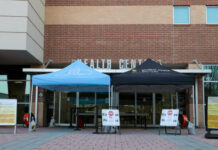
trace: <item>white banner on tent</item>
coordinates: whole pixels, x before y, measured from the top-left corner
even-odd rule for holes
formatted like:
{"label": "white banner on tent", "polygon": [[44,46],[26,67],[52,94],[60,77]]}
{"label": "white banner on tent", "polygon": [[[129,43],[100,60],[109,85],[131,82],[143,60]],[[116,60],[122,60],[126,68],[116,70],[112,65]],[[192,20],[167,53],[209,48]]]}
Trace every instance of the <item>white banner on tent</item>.
{"label": "white banner on tent", "polygon": [[102,122],[103,126],[120,126],[120,121],[119,110],[115,109],[102,109]]}
{"label": "white banner on tent", "polygon": [[16,133],[16,125],[17,111],[17,100],[15,99],[0,99],[0,125],[3,126],[13,126],[15,127],[14,129],[14,133]]}
{"label": "white banner on tent", "polygon": [[178,125],[179,110],[177,109],[162,109],[161,117],[160,126],[169,126],[174,127]]}

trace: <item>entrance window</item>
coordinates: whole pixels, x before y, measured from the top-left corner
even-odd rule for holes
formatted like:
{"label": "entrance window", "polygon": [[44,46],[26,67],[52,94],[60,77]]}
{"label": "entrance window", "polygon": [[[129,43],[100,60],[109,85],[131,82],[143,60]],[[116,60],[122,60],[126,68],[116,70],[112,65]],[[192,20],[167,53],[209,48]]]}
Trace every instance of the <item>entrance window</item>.
{"label": "entrance window", "polygon": [[160,120],[162,109],[176,109],[176,98],[175,94],[167,93],[164,93],[160,94],[156,94],[156,124],[160,124]]}
{"label": "entrance window", "polygon": [[204,69],[208,69],[212,70],[212,73],[208,74],[207,73],[204,77],[204,81],[207,82],[209,82],[218,81],[218,65],[204,65],[203,69],[204,67]]}
{"label": "entrance window", "polygon": [[[17,113],[17,121],[18,124],[23,124],[23,117],[24,113],[28,112],[29,108],[29,103],[30,85],[30,75],[22,76],[22,78],[12,79],[8,78],[8,75],[0,75],[0,98],[7,99],[17,99],[18,104]],[[26,78],[23,78],[24,77]]]}
{"label": "entrance window", "polygon": [[93,124],[94,122],[94,110],[96,109],[92,108],[95,106],[95,97],[94,93],[80,93],[79,98],[79,107],[80,109],[79,114],[81,117],[85,125],[86,124]]}
{"label": "entrance window", "polygon": [[218,65],[204,65],[203,68],[206,69],[211,69],[212,71],[212,73],[210,74],[205,75],[204,78],[204,84],[205,90],[204,88],[205,92],[205,99],[208,96],[217,96],[218,94]]}
{"label": "entrance window", "polygon": [[[73,108],[72,113],[73,111],[72,121],[75,125],[75,120],[76,96],[76,92],[69,93],[61,92],[61,100],[59,103],[59,94],[57,91],[56,95],[55,112],[55,119],[58,124],[60,119],[60,124],[66,124],[70,123],[70,120],[71,108]],[[79,93],[80,100],[79,101],[79,114],[80,118],[82,118],[84,125],[91,124],[95,123],[94,122],[95,108],[94,109],[95,103],[95,93]],[[98,112],[100,116],[101,114],[101,110],[104,109],[108,109],[108,93],[96,93],[97,96],[96,103],[98,106]],[[53,110],[54,108],[53,103],[53,99],[54,93],[50,91],[46,91],[46,100],[48,100],[48,124],[53,114]],[[100,120],[98,121],[101,121],[101,117],[99,118]]]}
{"label": "entrance window", "polygon": [[119,102],[119,106],[120,114],[124,114],[122,113],[129,114],[134,114],[134,107],[135,103],[134,101],[135,97],[134,99],[134,93],[120,93],[119,98],[120,96]]}
{"label": "entrance window", "polygon": [[137,124],[141,124],[142,126],[143,122],[143,118],[144,120],[146,116],[146,124],[152,124],[153,122],[153,106],[152,108],[153,104],[152,93],[137,93]]}
{"label": "entrance window", "polygon": [[120,115],[120,119],[121,125],[125,126],[134,125],[135,123],[135,98],[134,93],[120,93],[119,96],[119,105]]}
{"label": "entrance window", "polygon": [[98,107],[98,114],[101,114],[102,109],[108,109],[109,104],[108,106],[109,103],[108,98],[108,93],[97,93],[97,99],[96,103]]}
{"label": "entrance window", "polygon": [[8,88],[7,75],[0,75],[0,98],[8,98]]}

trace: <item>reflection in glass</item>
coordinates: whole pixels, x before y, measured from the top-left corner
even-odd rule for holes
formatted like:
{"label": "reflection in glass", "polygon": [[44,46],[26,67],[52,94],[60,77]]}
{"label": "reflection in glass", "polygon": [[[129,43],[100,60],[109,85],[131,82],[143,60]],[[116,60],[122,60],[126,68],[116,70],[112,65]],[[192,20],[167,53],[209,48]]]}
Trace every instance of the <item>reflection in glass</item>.
{"label": "reflection in glass", "polygon": [[211,69],[212,71],[212,73],[210,74],[206,74],[204,77],[204,82],[205,80],[204,84],[205,96],[205,101],[207,98],[207,96],[218,96],[218,65],[204,65],[204,67],[203,65],[204,69]]}
{"label": "reflection in glass", "polygon": [[7,79],[7,75],[0,75],[0,98],[8,98],[8,86]]}
{"label": "reflection in glass", "polygon": [[[60,123],[70,123],[70,121],[71,109],[76,107],[76,102],[71,101],[71,99],[69,98],[74,98],[75,100],[76,96],[76,93],[73,93],[70,95],[71,97],[69,97],[68,93],[63,93],[65,92],[61,93],[61,119]],[[59,101],[57,98],[56,106],[57,104],[56,114],[58,114],[59,110]],[[72,122],[73,123],[75,123],[75,118],[73,115]],[[75,111],[74,109],[73,111]]]}
{"label": "reflection in glass", "polygon": [[[171,94],[169,93],[164,93],[160,94],[156,94],[156,124],[159,124],[160,122],[160,120],[162,109],[170,109],[172,108],[171,99]],[[175,98],[173,99],[175,100]],[[175,101],[173,102],[175,103]]]}
{"label": "reflection in glass", "polygon": [[8,80],[7,75],[0,75],[0,98],[15,99],[17,99],[18,104],[17,111],[17,123],[19,124],[23,124],[23,117],[24,113],[28,112],[29,103],[30,85],[30,75],[27,75],[26,77],[26,81],[21,79],[17,80]]}
{"label": "reflection in glass", "polygon": [[204,76],[204,80],[207,81],[218,81],[218,65],[204,65],[203,68],[206,69],[211,69],[212,71],[212,73],[211,74],[207,74]]}
{"label": "reflection in glass", "polygon": [[135,100],[134,93],[120,93],[119,98],[119,106],[120,114],[125,113],[130,114],[134,114],[134,110]]}
{"label": "reflection in glass", "polygon": [[28,112],[29,108],[29,104],[18,104],[17,107],[17,123],[19,124],[23,124],[23,118],[24,114]]}
{"label": "reflection in glass", "polygon": [[30,89],[30,75],[27,75],[26,78],[25,93],[25,100],[23,101],[28,102],[29,101]]}
{"label": "reflection in glass", "polygon": [[205,85],[205,96],[218,96],[218,83],[210,82],[206,82]]}
{"label": "reflection in glass", "polygon": [[120,119],[121,125],[128,125],[132,124],[131,125],[135,124],[135,113],[134,115],[135,109],[135,98],[134,93],[120,93],[119,96],[119,105],[120,115]]}
{"label": "reflection in glass", "polygon": [[152,98],[152,93],[137,93],[137,117],[138,115],[137,120],[137,124],[139,124],[143,123],[143,115],[146,115],[146,123],[148,124],[152,124],[153,113],[152,106],[153,103]]}

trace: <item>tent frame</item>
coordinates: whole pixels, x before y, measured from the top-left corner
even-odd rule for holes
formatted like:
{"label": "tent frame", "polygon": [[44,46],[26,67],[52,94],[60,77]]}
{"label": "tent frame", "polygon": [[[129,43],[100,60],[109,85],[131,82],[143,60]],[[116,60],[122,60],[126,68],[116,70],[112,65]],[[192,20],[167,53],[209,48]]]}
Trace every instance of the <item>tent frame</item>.
{"label": "tent frame", "polygon": [[[37,126],[37,121],[38,117],[37,119],[38,109],[38,86],[35,86],[35,123]],[[79,130],[78,125],[78,116],[79,100],[79,92],[76,92],[76,129],[74,130]],[[112,86],[108,86],[108,99],[109,109],[112,109],[112,102],[111,97],[112,99],[111,93],[112,95],[111,90],[112,92],[113,88]],[[33,93],[34,85],[32,84],[31,88],[30,99],[29,114],[32,114],[32,109],[33,97]],[[55,107],[56,99],[56,91],[54,91],[53,98],[53,117],[55,120],[55,111],[56,105]],[[95,91],[95,106],[96,108],[94,109],[97,109],[97,94]],[[61,92],[59,92],[59,109],[61,109],[60,105],[61,99]],[[97,124],[98,117],[96,112],[95,115],[95,121]],[[58,123],[60,123],[60,110],[59,112]],[[29,119],[31,123],[32,120],[31,115],[29,115]],[[29,131],[32,131],[30,124],[29,125]],[[98,131],[97,129],[95,130]],[[95,126],[97,127],[97,125]],[[97,113],[97,110],[96,111]]]}

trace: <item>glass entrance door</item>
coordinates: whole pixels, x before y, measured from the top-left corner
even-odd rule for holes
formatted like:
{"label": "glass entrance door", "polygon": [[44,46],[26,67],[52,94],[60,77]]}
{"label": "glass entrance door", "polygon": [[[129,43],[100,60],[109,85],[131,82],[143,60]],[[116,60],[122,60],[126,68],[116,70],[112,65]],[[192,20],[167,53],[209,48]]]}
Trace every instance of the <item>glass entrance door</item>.
{"label": "glass entrance door", "polygon": [[136,109],[137,107],[137,114],[136,112],[137,118],[137,126],[139,126],[143,127],[146,122],[147,125],[151,125],[153,122],[153,102],[152,93],[137,93],[137,101],[136,105],[137,103]]}
{"label": "glass entrance door", "polygon": [[119,93],[119,104],[120,118],[121,126],[127,127],[131,126],[135,126],[135,100],[134,100],[135,98],[134,93]]}

